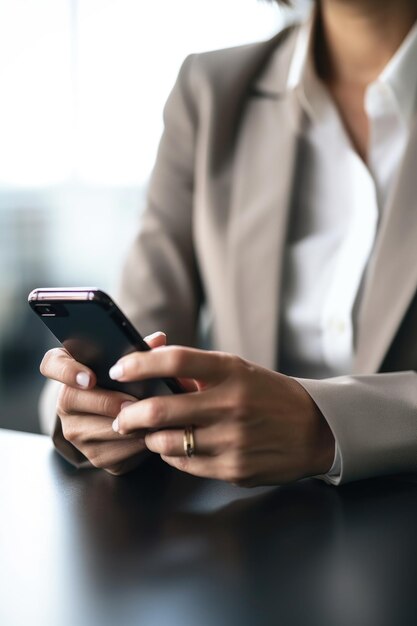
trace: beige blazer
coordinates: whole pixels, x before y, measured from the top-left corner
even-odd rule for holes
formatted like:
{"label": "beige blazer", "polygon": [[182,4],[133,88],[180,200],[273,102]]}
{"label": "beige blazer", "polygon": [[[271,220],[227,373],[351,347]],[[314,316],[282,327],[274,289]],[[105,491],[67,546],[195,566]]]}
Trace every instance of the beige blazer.
{"label": "beige blazer", "polygon": [[[199,316],[204,309],[210,323],[211,341],[214,348],[235,353],[269,368],[279,368],[279,329],[281,273],[301,113],[293,91],[287,87],[287,76],[298,30],[293,27],[262,43],[191,56],[185,61],[165,109],[165,126],[139,232],[124,267],[119,302],[143,335],[158,329],[166,330],[170,343],[195,344]],[[417,378],[413,371],[417,366],[417,202],[416,197],[417,127],[414,131],[397,186],[383,216],[367,273],[356,332],[355,375],[323,381],[301,381],[326,416],[337,440],[342,456],[342,482],[385,473],[417,470]]]}

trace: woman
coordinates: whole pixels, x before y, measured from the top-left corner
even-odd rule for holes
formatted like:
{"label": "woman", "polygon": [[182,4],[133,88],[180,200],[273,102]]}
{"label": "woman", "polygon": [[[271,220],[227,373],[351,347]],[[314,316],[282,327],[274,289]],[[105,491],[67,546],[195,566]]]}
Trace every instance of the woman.
{"label": "woman", "polygon": [[[379,474],[417,470],[417,335],[416,264],[417,213],[415,203],[416,112],[417,4],[414,0],[318,0],[308,23],[287,29],[268,42],[189,57],[184,64],[165,110],[165,126],[140,232],[127,261],[122,282],[121,305],[142,333],[161,327],[175,347],[163,347],[166,335],[159,333],[147,339],[158,350],[126,356],[111,369],[111,377],[124,381],[159,376],[186,378],[190,394],[141,400],[95,388],[94,374],[59,349],[47,353],[41,365],[42,374],[63,383],[58,404],[57,447],[75,463],[90,463],[118,475],[137,465],[145,447],[181,471],[245,485],[278,484],[309,476],[320,476],[335,484]],[[193,350],[199,313],[204,306],[210,313],[213,351]],[[153,429],[142,441],[135,433],[144,427]]]}

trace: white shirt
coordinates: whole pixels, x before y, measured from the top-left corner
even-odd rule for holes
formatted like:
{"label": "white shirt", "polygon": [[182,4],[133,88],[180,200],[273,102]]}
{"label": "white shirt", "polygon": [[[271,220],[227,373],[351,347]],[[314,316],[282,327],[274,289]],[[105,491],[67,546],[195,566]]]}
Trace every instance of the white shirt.
{"label": "white shirt", "polygon": [[[300,30],[288,78],[288,87],[295,90],[300,100],[304,117],[299,142],[289,229],[286,247],[282,299],[280,369],[287,374],[305,378],[324,378],[351,373],[355,347],[355,318],[361,294],[361,284],[374,243],[380,216],[386,204],[398,173],[409,137],[412,119],[416,110],[417,70],[417,23],[412,29],[378,78],[367,87],[364,102],[369,121],[370,135],[367,166],[361,159],[353,147],[334,103],[324,85],[315,74],[311,54],[311,22],[307,22]],[[336,476],[340,471],[340,459],[336,442],[335,460],[328,476]]]}

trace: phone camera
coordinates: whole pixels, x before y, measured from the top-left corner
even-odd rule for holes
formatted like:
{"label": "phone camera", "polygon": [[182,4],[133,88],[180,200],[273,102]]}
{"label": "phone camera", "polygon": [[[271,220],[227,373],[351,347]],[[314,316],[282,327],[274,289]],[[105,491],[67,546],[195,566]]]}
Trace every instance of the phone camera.
{"label": "phone camera", "polygon": [[61,304],[39,303],[35,304],[35,308],[38,314],[42,317],[67,317],[68,313],[65,307]]}

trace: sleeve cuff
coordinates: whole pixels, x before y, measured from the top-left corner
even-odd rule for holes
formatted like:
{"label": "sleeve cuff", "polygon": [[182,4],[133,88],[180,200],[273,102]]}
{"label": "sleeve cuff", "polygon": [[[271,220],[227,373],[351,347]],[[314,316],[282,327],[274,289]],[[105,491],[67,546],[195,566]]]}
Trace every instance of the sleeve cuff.
{"label": "sleeve cuff", "polygon": [[[315,477],[323,480],[329,484],[336,485],[340,484],[341,478],[341,456],[339,447],[336,440],[335,443],[335,454],[333,463],[330,469],[326,474]],[[324,414],[325,419],[329,423],[326,416]]]}
{"label": "sleeve cuff", "polygon": [[345,376],[319,380],[311,379],[296,379],[306,390],[317,405],[328,423],[336,442],[336,455],[331,470],[320,478],[331,484],[335,485],[378,476],[417,472],[417,374],[411,370],[402,372],[380,373],[367,375]]}

